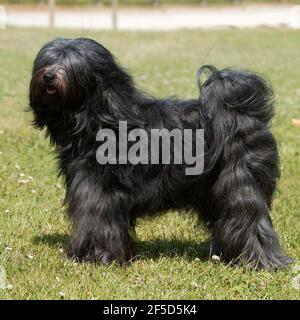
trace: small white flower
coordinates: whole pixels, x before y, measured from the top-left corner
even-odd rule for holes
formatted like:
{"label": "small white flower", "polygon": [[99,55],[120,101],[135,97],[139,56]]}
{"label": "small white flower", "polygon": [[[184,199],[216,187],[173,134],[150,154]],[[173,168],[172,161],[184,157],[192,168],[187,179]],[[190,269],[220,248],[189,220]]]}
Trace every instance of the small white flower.
{"label": "small white flower", "polygon": [[28,254],[26,255],[28,259],[32,260],[33,258],[34,257],[30,254]]}
{"label": "small white flower", "polygon": [[219,262],[220,261],[220,257],[217,255],[212,255],[211,259],[215,262]]}
{"label": "small white flower", "polygon": [[137,278],[136,276],[136,282],[137,284],[141,284],[143,280],[142,277],[138,276]]}
{"label": "small white flower", "polygon": [[19,184],[23,184],[24,185],[28,183],[30,181],[27,179],[19,179],[18,182]]}
{"label": "small white flower", "polygon": [[8,213],[11,211],[8,209],[7,209],[3,212]]}
{"label": "small white flower", "polygon": [[12,251],[12,248],[7,246],[6,248],[5,246],[5,251]]}
{"label": "small white flower", "polygon": [[33,177],[31,176],[24,177],[27,176],[23,173],[20,173],[19,175],[21,179],[18,180],[18,183],[21,184],[26,184],[32,181],[33,181]]}

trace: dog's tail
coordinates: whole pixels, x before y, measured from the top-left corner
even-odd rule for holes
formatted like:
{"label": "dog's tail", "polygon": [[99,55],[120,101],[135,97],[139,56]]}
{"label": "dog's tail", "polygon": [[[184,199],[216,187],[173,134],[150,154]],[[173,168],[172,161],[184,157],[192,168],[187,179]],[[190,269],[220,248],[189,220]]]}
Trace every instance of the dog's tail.
{"label": "dog's tail", "polygon": [[[244,115],[255,118],[265,123],[269,122],[273,115],[273,91],[270,85],[262,77],[255,73],[231,69],[217,70],[214,66],[205,65],[200,68],[197,73],[197,78],[200,91],[200,97],[211,110],[209,111],[218,113],[223,109],[230,112],[235,112],[240,115]],[[208,74],[208,78],[202,85],[201,79],[204,74]]]}
{"label": "dog's tail", "polygon": [[[232,69],[217,70],[214,66],[205,65],[198,70],[197,77],[200,93],[200,98],[203,115],[209,123],[210,130],[206,133],[206,141],[209,146],[208,150],[209,156],[208,155],[209,163],[206,163],[206,169],[213,167],[216,161],[221,157],[226,145],[232,145],[234,139],[244,138],[244,135],[251,134],[251,128],[257,124],[266,128],[273,115],[274,104],[273,91],[270,85],[259,75],[254,73]],[[203,76],[206,76],[206,80],[202,82]]]}

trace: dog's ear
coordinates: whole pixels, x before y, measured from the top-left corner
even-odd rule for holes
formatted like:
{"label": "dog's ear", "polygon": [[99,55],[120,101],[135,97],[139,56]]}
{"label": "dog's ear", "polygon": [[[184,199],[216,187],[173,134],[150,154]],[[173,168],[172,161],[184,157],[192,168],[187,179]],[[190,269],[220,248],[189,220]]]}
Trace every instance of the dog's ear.
{"label": "dog's ear", "polygon": [[81,115],[82,119],[86,125],[93,130],[95,127],[99,128],[99,126],[108,125],[114,125],[118,118],[115,114],[119,112],[119,104],[121,104],[120,97],[115,93],[113,89],[109,87],[104,87],[102,82],[99,82],[96,89],[88,96],[82,108]]}

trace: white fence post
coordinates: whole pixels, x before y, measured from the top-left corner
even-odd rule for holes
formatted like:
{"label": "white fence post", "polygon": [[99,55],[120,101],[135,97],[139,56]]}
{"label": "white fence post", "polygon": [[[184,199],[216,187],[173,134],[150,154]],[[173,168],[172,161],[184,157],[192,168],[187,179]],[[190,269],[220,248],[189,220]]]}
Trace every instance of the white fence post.
{"label": "white fence post", "polygon": [[115,32],[118,28],[118,12],[117,14],[118,8],[118,0],[112,0],[112,27]]}
{"label": "white fence post", "polygon": [[48,4],[49,14],[49,27],[52,28],[55,26],[55,0],[49,0],[49,6]]}

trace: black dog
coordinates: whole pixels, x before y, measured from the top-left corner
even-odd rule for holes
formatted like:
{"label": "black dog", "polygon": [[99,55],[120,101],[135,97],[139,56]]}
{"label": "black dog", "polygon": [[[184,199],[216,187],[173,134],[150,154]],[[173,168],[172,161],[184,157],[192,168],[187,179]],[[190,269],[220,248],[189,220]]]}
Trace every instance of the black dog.
{"label": "black dog", "polygon": [[[213,242],[222,258],[255,268],[279,268],[285,266],[293,260],[283,255],[269,215],[271,201],[279,174],[276,142],[268,128],[268,123],[273,114],[272,88],[259,76],[248,72],[227,69],[219,71],[210,66],[203,66],[198,72],[200,99],[183,101],[175,99],[159,100],[145,95],[135,87],[131,77],[118,65],[110,52],[94,40],[82,39],[57,39],[45,45],[35,59],[30,89],[30,105],[34,114],[34,125],[39,128],[46,127],[52,143],[56,146],[60,169],[65,178],[68,213],[73,225],[70,248],[70,255],[84,261],[107,263],[114,261],[123,264],[133,258],[135,250],[133,235],[135,222],[138,217],[174,210],[194,211],[209,227],[213,236]],[[151,129],[204,129],[205,143],[204,170],[202,174],[190,176],[185,174],[186,163],[176,164],[171,152],[171,164],[112,164],[100,165],[95,158],[99,143],[95,139],[100,128],[108,128],[118,133],[119,121],[127,121],[129,128],[141,128],[149,133]],[[200,79],[206,72],[207,80],[201,84]]]}

